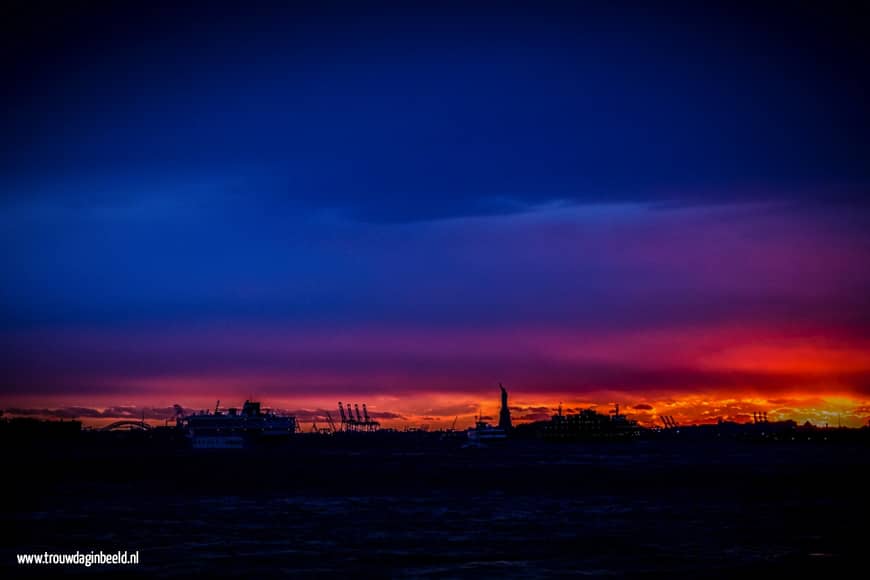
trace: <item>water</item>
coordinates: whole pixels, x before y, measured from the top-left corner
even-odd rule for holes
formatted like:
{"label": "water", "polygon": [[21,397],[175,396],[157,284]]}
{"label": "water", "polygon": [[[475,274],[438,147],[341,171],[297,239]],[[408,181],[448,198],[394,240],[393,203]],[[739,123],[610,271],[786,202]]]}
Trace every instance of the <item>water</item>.
{"label": "water", "polygon": [[[196,573],[242,577],[291,573],[306,576],[356,575],[403,577],[524,577],[569,575],[730,576],[739,573],[834,573],[859,560],[861,540],[848,530],[870,514],[859,476],[867,461],[866,451],[831,447],[739,444],[709,447],[638,443],[634,445],[531,446],[490,450],[427,449],[411,454],[405,449],[314,449],[286,452],[143,456],[125,463],[97,462],[98,453],[80,457],[76,473],[61,472],[5,507],[3,525],[14,532],[12,545],[4,545],[4,559],[13,551],[140,550],[142,564],[131,571],[148,576],[185,576]],[[88,569],[87,574],[114,571],[109,567]]]}

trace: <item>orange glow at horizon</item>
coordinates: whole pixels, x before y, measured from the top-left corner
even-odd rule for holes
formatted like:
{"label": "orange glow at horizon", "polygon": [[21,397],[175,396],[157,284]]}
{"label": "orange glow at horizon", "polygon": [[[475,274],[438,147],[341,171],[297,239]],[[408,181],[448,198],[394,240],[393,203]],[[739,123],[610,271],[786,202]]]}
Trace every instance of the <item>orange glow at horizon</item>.
{"label": "orange glow at horizon", "polygon": [[[660,415],[670,415],[680,424],[710,424],[719,421],[751,422],[753,412],[766,412],[770,421],[793,420],[800,424],[807,421],[820,426],[860,427],[868,424],[870,417],[870,400],[844,393],[816,394],[780,394],[768,397],[753,393],[743,394],[660,394],[656,396],[640,396],[636,394],[607,391],[584,394],[582,398],[568,395],[528,396],[513,389],[510,400],[511,412],[515,424],[544,420],[556,413],[560,405],[566,414],[589,408],[607,414],[615,404],[620,404],[620,412],[648,427],[661,425]],[[344,397],[345,402],[358,403],[366,402],[369,412],[375,415],[384,427],[425,427],[433,430],[451,428],[455,420],[457,429],[469,428],[480,414],[485,420],[496,421],[499,408],[498,397],[495,391],[491,397],[458,397],[454,394],[428,393],[411,396],[370,396]],[[65,409],[84,408],[105,411],[120,406],[129,409],[123,418],[137,419],[135,412],[141,409],[169,409],[175,401],[152,399],[146,404],[125,399],[104,400],[100,405],[86,405],[78,398],[65,397],[60,406],[56,397],[50,406],[45,399],[28,397],[7,405],[5,416],[16,416],[15,409]],[[338,420],[337,401],[319,398],[289,399],[270,397],[263,399],[264,406],[278,411],[302,414],[300,421],[303,430],[310,428],[313,420],[325,427],[325,411],[329,411],[334,420]],[[97,427],[118,420],[120,415],[102,417],[77,416],[85,425]],[[187,408],[197,411],[214,409],[215,401],[196,397]],[[242,400],[221,399],[221,408],[241,406]],[[164,424],[165,420],[147,417],[146,421],[155,425]],[[383,412],[396,416],[379,417]]]}
{"label": "orange glow at horizon", "polygon": [[[435,329],[353,330],[307,334],[281,330],[258,332],[256,328],[236,329],[230,334],[217,329],[190,330],[166,336],[94,334],[88,338],[61,336],[59,352],[77,345],[90,354],[104,354],[106,343],[119,350],[112,354],[137,362],[137,370],[147,360],[191,361],[190,367],[166,367],[154,374],[142,371],[118,374],[115,368],[93,370],[86,364],[78,375],[61,369],[33,379],[33,385],[60,383],[55,394],[36,395],[16,394],[0,401],[7,415],[38,415],[78,417],[90,425],[113,421],[115,417],[133,418],[131,409],[156,408],[165,410],[178,403],[189,410],[213,409],[218,398],[223,407],[240,406],[245,399],[260,400],[267,407],[301,414],[303,426],[328,412],[338,419],[337,402],[365,404],[386,427],[427,426],[432,429],[470,426],[478,415],[496,418],[499,402],[497,383],[488,382],[495,375],[508,388],[515,423],[545,419],[556,412],[561,401],[565,413],[593,407],[605,413],[618,403],[622,411],[646,426],[659,425],[661,415],[673,416],[680,424],[752,421],[752,412],[766,412],[769,419],[855,427],[865,425],[870,415],[870,395],[866,387],[870,371],[870,341],[866,337],[822,328],[766,328],[762,326],[724,324],[712,327],[686,327],[645,330],[573,331],[545,328],[453,332]],[[214,364],[229,353],[256,354],[269,363],[222,367]]]}

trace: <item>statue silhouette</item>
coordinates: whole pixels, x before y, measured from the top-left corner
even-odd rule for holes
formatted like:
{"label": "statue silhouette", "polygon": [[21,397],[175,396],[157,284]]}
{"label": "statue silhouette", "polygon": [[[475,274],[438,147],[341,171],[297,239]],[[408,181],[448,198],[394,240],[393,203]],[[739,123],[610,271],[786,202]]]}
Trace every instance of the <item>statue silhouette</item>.
{"label": "statue silhouette", "polygon": [[499,386],[501,390],[501,408],[500,410],[498,427],[507,431],[512,428],[510,412],[508,404],[508,395],[506,390],[500,382]]}

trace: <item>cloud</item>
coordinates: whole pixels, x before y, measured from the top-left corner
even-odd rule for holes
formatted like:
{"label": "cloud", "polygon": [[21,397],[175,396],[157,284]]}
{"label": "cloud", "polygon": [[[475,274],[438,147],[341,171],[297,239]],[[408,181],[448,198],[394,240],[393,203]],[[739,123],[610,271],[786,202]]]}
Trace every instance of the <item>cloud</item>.
{"label": "cloud", "polygon": [[[283,216],[275,223],[241,222],[217,241],[195,226],[172,228],[153,241],[149,230],[118,226],[114,234],[136,242],[128,258],[142,268],[123,268],[84,251],[102,242],[90,238],[86,221],[54,237],[33,234],[30,250],[3,255],[8,270],[22,273],[0,291],[0,319],[23,322],[31,312],[39,319],[0,330],[0,396],[81,394],[88,401],[126,391],[160,401],[228,394],[246,396],[250,389],[271,397],[443,394],[466,400],[407,414],[445,417],[476,414],[478,403],[467,399],[493,400],[488,387],[497,376],[509,382],[512,391],[544,396],[609,390],[630,393],[753,392],[784,405],[792,392],[870,393],[870,315],[866,303],[870,274],[861,266],[870,250],[870,237],[844,215],[814,219],[793,208],[758,204],[652,210],[641,203],[589,206],[557,205],[513,215],[469,218],[413,225],[373,225],[326,219],[323,224],[297,224]],[[63,283],[71,288],[59,302],[54,287],[40,285],[69,264],[82,264],[81,274]],[[0,237],[12,248],[15,236],[0,229]],[[518,414],[546,412],[514,405]],[[289,248],[277,261],[273,247]],[[222,260],[199,259],[206,250]]]}
{"label": "cloud", "polygon": [[445,417],[460,416],[478,413],[479,406],[477,403],[467,402],[431,407],[426,407],[421,411],[425,414],[433,416],[440,416]]}
{"label": "cloud", "polygon": [[369,410],[368,413],[370,417],[378,419],[399,420],[404,420],[407,418],[400,414],[391,412],[383,411],[373,411]]}
{"label": "cloud", "polygon": [[[870,392],[870,341],[841,329],[808,329],[795,337],[785,331],[764,326],[723,325],[636,331],[613,329],[608,331],[578,330],[542,326],[489,329],[402,326],[288,329],[266,325],[203,325],[164,332],[149,328],[138,331],[100,330],[0,334],[0,371],[6,396],[25,391],[34,394],[75,393],[101,396],[127,390],[145,397],[173,397],[178,393],[197,398],[212,393],[245,397],[253,390],[271,397],[309,395],[333,396],[408,395],[427,392],[452,393],[454,397],[480,396],[495,401],[490,385],[493,376],[510,377],[512,392],[557,394],[609,390],[624,392],[671,393],[754,390],[772,401],[788,402],[790,392]],[[424,408],[421,414],[436,416],[475,414],[480,399]],[[536,408],[513,405],[515,412],[544,412]]]}
{"label": "cloud", "polygon": [[[109,407],[102,409],[71,406],[73,407],[49,408],[26,408],[12,407],[4,409],[4,413],[13,416],[29,416],[50,419],[134,419],[159,420],[175,419],[179,406],[156,408],[152,407],[118,406]],[[186,414],[192,414],[195,410],[187,408],[181,410]]]}
{"label": "cloud", "polygon": [[546,406],[510,406],[510,411],[520,413],[526,412],[541,413],[553,411],[550,407]]}
{"label": "cloud", "polygon": [[[310,422],[314,421],[326,423],[328,419],[327,411],[323,409],[273,409],[272,411],[278,414],[294,416],[299,422]],[[337,417],[337,412],[329,412],[329,414],[332,418],[335,422]]]}
{"label": "cloud", "polygon": [[642,403],[635,405],[632,408],[636,410],[643,410],[647,411],[652,410],[655,408],[653,406],[648,404]]}
{"label": "cloud", "polygon": [[540,412],[536,413],[528,413],[513,417],[515,420],[524,421],[545,421],[549,420],[552,416],[552,414],[548,412]]}

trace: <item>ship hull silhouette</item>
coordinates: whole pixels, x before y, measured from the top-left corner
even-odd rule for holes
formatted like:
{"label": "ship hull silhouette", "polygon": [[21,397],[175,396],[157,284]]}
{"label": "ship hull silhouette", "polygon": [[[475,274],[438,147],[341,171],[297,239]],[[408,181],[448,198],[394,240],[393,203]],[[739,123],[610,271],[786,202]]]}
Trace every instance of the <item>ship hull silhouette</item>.
{"label": "ship hull silhouette", "polygon": [[259,402],[246,401],[241,410],[232,407],[226,411],[221,411],[218,404],[213,413],[203,412],[179,418],[179,425],[184,429],[193,449],[239,449],[261,444],[287,441],[296,431],[296,417],[278,415],[271,412],[262,410]]}

